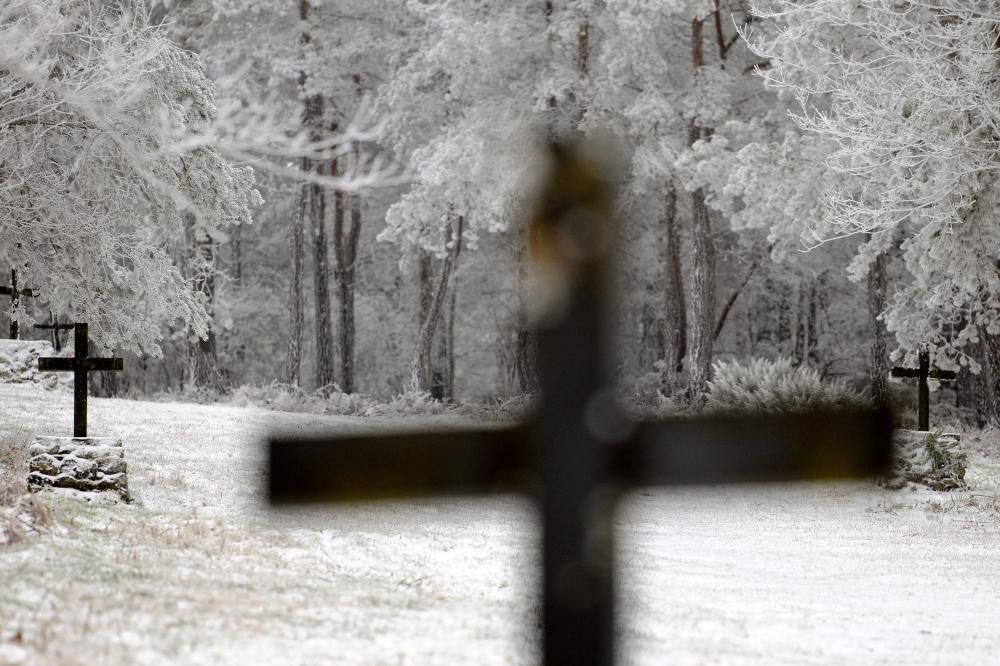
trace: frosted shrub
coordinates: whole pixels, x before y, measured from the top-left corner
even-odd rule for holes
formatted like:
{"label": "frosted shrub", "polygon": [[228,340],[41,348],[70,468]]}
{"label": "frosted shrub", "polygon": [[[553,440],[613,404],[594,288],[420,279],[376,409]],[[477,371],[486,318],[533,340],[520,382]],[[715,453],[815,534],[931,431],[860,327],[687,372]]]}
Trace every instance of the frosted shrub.
{"label": "frosted shrub", "polygon": [[790,359],[769,360],[756,358],[745,364],[735,361],[718,361],[713,366],[713,380],[708,383],[706,398],[706,410],[718,412],[758,412],[787,413],[818,409],[855,409],[869,407],[869,403],[862,394],[850,388],[842,380],[824,380],[815,369],[801,366],[796,367]]}
{"label": "frosted shrub", "polygon": [[528,419],[534,412],[538,401],[538,393],[526,393],[509,397],[486,400],[473,400],[464,402],[458,407],[458,411],[462,416],[482,421],[490,421],[506,423],[524,421]]}
{"label": "frosted shrub", "polygon": [[384,403],[373,405],[364,415],[369,416],[406,416],[439,415],[454,408],[450,405],[432,398],[429,393],[420,391],[407,391]]}

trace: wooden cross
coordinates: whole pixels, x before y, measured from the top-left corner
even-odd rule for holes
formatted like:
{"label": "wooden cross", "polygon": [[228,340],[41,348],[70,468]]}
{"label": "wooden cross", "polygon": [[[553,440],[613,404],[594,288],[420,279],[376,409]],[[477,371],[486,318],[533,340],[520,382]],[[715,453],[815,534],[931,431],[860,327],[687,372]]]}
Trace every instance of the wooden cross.
{"label": "wooden cross", "polygon": [[59,371],[74,371],[74,438],[87,438],[88,372],[123,371],[123,359],[116,358],[89,357],[88,323],[75,323],[74,328],[74,358],[44,357],[38,359],[39,370],[48,372]]}
{"label": "wooden cross", "polygon": [[612,369],[609,288],[611,246],[617,233],[612,224],[613,191],[596,163],[574,146],[553,146],[553,169],[530,230],[531,251],[545,305],[537,321],[538,367],[542,393],[539,411],[529,423],[495,430],[387,435],[333,439],[270,439],[268,493],[273,504],[396,498],[408,496],[505,492],[527,493],[540,504],[543,527],[543,652],[545,665],[610,665],[614,657],[613,510],[623,493],[634,487],[652,485],[839,478],[881,474],[891,461],[891,418],[886,412],[690,418],[658,423],[634,423],[616,406]]}
{"label": "wooden cross", "polygon": [[8,295],[11,299],[11,305],[10,338],[15,340],[19,338],[19,326],[13,315],[13,310],[17,308],[20,302],[21,296],[30,297],[35,297],[34,291],[30,289],[19,289],[16,269],[11,269],[11,285],[0,285],[0,295]]}
{"label": "wooden cross", "polygon": [[918,430],[929,431],[929,395],[928,378],[942,380],[952,380],[956,379],[956,373],[930,367],[930,355],[929,350],[925,344],[920,350],[918,356],[918,369],[899,367],[892,367],[891,372],[891,377],[908,378],[918,378]]}
{"label": "wooden cross", "polygon": [[65,330],[71,330],[75,328],[75,324],[71,323],[58,323],[50,311],[50,322],[47,324],[35,324],[33,328],[41,330],[52,330],[53,343],[54,347],[57,352],[61,351],[61,340],[60,331]]}

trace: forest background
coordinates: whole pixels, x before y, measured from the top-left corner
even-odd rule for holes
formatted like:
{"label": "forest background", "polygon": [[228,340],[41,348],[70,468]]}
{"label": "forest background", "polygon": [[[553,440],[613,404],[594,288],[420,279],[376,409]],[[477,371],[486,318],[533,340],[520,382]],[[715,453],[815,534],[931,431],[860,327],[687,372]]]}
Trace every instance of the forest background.
{"label": "forest background", "polygon": [[[127,372],[95,380],[104,395],[223,395],[249,385],[281,391],[391,396],[427,393],[443,400],[511,397],[533,392],[532,342],[523,305],[528,274],[524,220],[539,173],[538,146],[547,137],[600,136],[617,169],[620,196],[619,377],[626,393],[639,402],[702,392],[716,360],[786,359],[886,400],[892,360],[912,365],[921,344],[928,344],[938,367],[961,370],[951,399],[980,424],[996,418],[1000,355],[1000,250],[993,206],[1000,133],[1000,14],[988,3],[952,0],[930,3],[880,0],[743,3],[718,0],[337,0],[234,0],[106,3],[102,11],[81,0],[11,1],[0,21],[0,66],[1,171],[10,233],[0,244],[24,283],[38,290],[11,312],[25,327],[49,318],[88,319],[106,350],[125,355]],[[133,187],[117,172],[80,168],[95,155],[138,179]],[[51,239],[84,238],[84,219],[95,228],[93,252]],[[89,188],[106,194],[112,182],[114,197],[76,196]],[[115,146],[100,157],[102,135]]]}

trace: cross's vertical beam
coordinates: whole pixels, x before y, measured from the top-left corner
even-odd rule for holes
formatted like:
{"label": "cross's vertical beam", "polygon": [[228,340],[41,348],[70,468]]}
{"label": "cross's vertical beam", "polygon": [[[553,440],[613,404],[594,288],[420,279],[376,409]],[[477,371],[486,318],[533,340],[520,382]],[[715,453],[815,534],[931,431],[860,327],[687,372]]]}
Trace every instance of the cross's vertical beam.
{"label": "cross's vertical beam", "polygon": [[922,431],[929,431],[929,396],[928,377],[930,373],[930,356],[928,348],[924,345],[919,352],[918,399],[918,429]]}
{"label": "cross's vertical beam", "polygon": [[15,340],[19,339],[19,326],[17,321],[14,316],[13,312],[17,309],[20,299],[19,289],[17,279],[17,271],[11,268],[11,308],[12,312],[10,322],[10,339]]}
{"label": "cross's vertical beam", "polygon": [[613,661],[614,645],[611,513],[615,498],[607,483],[613,451],[595,433],[581,413],[601,418],[601,395],[610,396],[609,345],[604,323],[610,320],[605,309],[607,263],[612,239],[610,185],[600,180],[596,167],[565,153],[574,147],[553,147],[555,161],[567,163],[554,169],[555,183],[544,199],[532,227],[531,248],[534,261],[553,282],[542,289],[555,294],[552,320],[538,322],[538,366],[542,404],[535,427],[541,447],[544,589],[544,662],[546,666],[573,665],[609,666]]}
{"label": "cross's vertical beam", "polygon": [[87,436],[88,371],[89,342],[88,323],[76,323],[74,329],[74,343],[75,347],[74,358],[74,438],[83,438]]}

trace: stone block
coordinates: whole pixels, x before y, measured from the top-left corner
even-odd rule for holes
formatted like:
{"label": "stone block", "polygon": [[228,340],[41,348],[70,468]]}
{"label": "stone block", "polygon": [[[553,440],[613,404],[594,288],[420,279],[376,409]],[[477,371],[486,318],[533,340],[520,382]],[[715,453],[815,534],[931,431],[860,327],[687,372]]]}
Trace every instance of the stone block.
{"label": "stone block", "polygon": [[84,492],[115,492],[125,501],[130,501],[127,479],[127,468],[121,439],[106,437],[77,438],[57,436],[36,436],[29,447],[29,463],[28,486],[34,490],[45,487],[66,488]]}

